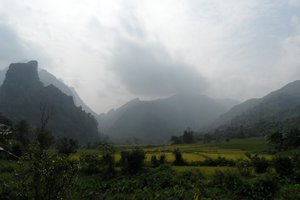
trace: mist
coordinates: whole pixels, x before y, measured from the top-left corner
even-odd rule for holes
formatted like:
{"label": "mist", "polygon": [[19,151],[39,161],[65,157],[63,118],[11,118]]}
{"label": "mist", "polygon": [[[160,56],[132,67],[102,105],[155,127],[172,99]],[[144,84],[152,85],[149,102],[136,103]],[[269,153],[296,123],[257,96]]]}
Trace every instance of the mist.
{"label": "mist", "polygon": [[201,93],[216,98],[230,98],[242,101],[250,98],[259,97],[300,77],[299,57],[300,49],[300,2],[296,0],[284,1],[274,1],[260,0],[244,1],[232,0],[224,2],[215,0],[211,1],[206,0],[200,1],[191,0],[185,1],[123,1],[117,0],[108,2],[90,1],[86,2],[62,1],[39,1],[31,0],[22,2],[15,0],[2,0],[0,8],[0,69],[7,67],[10,63],[34,59],[39,61],[40,66],[64,81],[67,85],[74,87],[84,101],[98,114],[117,107],[136,97],[143,99],[159,98],[182,92],[192,92]]}

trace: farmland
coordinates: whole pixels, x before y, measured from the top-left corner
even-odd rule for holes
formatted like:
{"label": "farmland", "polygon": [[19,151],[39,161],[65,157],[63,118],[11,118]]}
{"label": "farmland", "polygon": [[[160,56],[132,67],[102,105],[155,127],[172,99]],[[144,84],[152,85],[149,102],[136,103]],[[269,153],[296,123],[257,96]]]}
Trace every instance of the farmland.
{"label": "farmland", "polygon": [[[204,161],[207,159],[216,159],[220,157],[230,160],[235,160],[243,159],[248,160],[249,158],[244,154],[249,153],[257,154],[267,159],[271,159],[272,155],[266,153],[268,147],[264,138],[252,138],[248,139],[236,139],[228,141],[213,142],[205,144],[201,143],[193,144],[171,145],[151,146],[147,145],[145,146],[141,145],[135,146],[116,146],[116,151],[114,154],[115,160],[118,162],[121,158],[121,151],[127,150],[128,151],[138,148],[145,150],[145,160],[146,164],[150,165],[151,157],[155,155],[158,157],[162,155],[166,155],[166,162],[170,164],[174,161],[175,158],[173,152],[176,148],[182,152],[183,159],[188,163],[192,163]],[[217,170],[236,170],[232,167],[217,166],[178,166],[173,168],[178,171],[188,171],[189,169],[193,171],[199,171],[205,174],[209,174],[210,175]],[[83,155],[87,155],[92,154],[101,156],[102,151],[93,149],[80,149],[75,153],[69,156],[75,160],[79,160]]]}
{"label": "farmland", "polygon": [[[247,139],[235,139],[228,141],[216,141],[205,144],[201,143],[176,145],[144,146],[140,145],[132,146],[116,146],[108,144],[106,151],[101,148],[81,148],[69,155],[60,154],[54,149],[47,150],[41,154],[36,154],[36,150],[29,150],[30,160],[26,159],[26,155],[18,161],[10,160],[0,162],[0,182],[2,186],[0,189],[1,199],[34,199],[35,191],[39,191],[43,194],[51,194],[48,199],[105,199],[227,199],[297,199],[300,188],[298,184],[300,175],[298,170],[299,160],[297,156],[281,157],[269,153],[269,147],[264,138],[251,138]],[[55,188],[62,190],[68,193],[55,193]],[[35,177],[39,177],[39,182],[35,182]],[[288,154],[288,151],[280,154]]]}

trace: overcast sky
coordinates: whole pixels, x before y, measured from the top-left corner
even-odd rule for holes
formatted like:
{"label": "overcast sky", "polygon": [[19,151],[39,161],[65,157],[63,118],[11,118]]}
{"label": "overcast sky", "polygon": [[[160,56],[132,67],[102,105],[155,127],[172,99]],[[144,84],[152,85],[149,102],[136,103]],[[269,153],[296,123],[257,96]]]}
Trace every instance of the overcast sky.
{"label": "overcast sky", "polygon": [[243,100],[255,97],[259,97],[292,81],[300,78],[300,0],[81,0],[0,0],[0,68],[6,67],[12,62],[38,60],[40,67],[46,69],[69,85],[74,87],[85,102],[98,113],[117,107],[133,98],[150,99],[188,91],[203,93],[213,97]]}

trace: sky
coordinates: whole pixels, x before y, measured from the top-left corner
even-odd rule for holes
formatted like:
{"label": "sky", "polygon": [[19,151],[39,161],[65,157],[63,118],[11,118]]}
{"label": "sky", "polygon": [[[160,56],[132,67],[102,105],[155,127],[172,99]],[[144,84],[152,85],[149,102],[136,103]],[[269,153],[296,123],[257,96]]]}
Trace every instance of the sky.
{"label": "sky", "polygon": [[121,105],[134,98],[151,99],[165,97],[182,92],[195,92],[205,94],[215,98],[230,98],[242,101],[251,98],[258,98],[295,80],[300,79],[300,0],[135,0],[4,0],[0,0],[0,69],[7,67],[10,63],[37,60],[40,66],[64,81],[68,85],[74,87],[85,103],[98,113],[106,112]]}

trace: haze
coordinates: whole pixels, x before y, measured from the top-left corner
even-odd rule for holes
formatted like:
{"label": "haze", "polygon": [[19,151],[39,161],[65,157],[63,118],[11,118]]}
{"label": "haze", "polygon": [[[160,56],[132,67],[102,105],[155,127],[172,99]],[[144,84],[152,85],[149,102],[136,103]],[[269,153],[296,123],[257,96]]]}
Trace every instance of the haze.
{"label": "haze", "polygon": [[196,92],[219,98],[231,98],[241,100],[261,96],[294,80],[300,79],[300,0],[226,0],[153,0],[149,1],[133,0],[90,1],[52,0],[47,1],[29,0],[25,1],[11,0],[0,0],[0,69],[6,68],[10,63],[31,60],[38,60],[40,66],[60,78],[67,84],[75,88],[85,102],[98,113],[105,112],[122,104],[133,98],[150,99],[163,97],[182,92]]}

